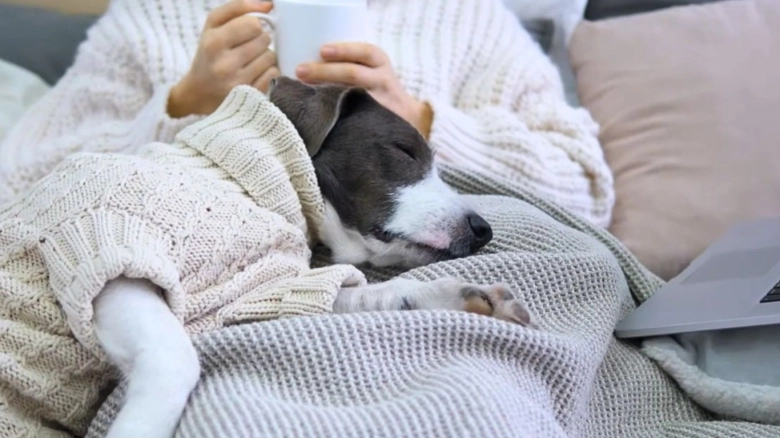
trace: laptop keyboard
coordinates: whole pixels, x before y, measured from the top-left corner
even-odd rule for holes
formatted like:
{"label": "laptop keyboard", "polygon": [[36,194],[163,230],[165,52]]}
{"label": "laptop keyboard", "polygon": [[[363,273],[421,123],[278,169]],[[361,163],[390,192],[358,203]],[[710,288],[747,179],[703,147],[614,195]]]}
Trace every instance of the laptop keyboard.
{"label": "laptop keyboard", "polygon": [[760,302],[763,303],[772,302],[776,302],[780,301],[780,282],[778,282],[769,293],[762,298]]}

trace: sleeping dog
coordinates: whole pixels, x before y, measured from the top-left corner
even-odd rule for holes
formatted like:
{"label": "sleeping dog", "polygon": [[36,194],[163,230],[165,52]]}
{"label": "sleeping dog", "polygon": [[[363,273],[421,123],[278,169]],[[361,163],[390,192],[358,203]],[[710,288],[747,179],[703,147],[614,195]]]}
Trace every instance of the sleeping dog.
{"label": "sleeping dog", "polygon": [[[290,119],[302,138],[312,159],[318,183],[325,202],[325,220],[319,231],[318,239],[331,250],[333,262],[352,264],[370,263],[376,266],[400,265],[414,267],[438,261],[472,255],[492,240],[491,226],[437,175],[431,151],[419,133],[402,119],[376,102],[364,89],[330,86],[310,86],[288,78],[279,78],[272,83],[268,98]],[[200,370],[196,352],[182,325],[171,313],[155,286],[150,281],[120,277],[109,282],[95,300],[95,327],[103,348],[129,381],[125,402],[109,432],[109,437],[168,437],[173,434],[188,397],[197,382]],[[466,311],[491,316],[526,326],[533,326],[530,315],[505,286],[468,284],[456,279],[441,279],[430,282],[396,279],[383,283],[340,289],[332,311],[339,313],[381,310],[437,309]],[[132,318],[134,330],[119,329],[128,326],[116,322]]]}

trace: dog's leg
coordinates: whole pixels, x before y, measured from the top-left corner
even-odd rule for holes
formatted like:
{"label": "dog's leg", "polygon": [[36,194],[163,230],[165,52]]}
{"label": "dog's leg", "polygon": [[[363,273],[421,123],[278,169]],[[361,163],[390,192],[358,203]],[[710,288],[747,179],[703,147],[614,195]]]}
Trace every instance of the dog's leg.
{"label": "dog's leg", "polygon": [[508,286],[500,284],[486,286],[467,283],[456,279],[441,279],[429,282],[424,282],[399,278],[380,283],[340,289],[334,304],[334,312],[339,313],[385,310],[435,310],[458,310],[490,316],[529,327],[537,328],[531,315],[520,301],[514,298]]}
{"label": "dog's leg", "polygon": [[169,438],[173,435],[190,393],[198,381],[200,370],[197,354],[181,323],[174,317],[161,295],[161,290],[149,281],[121,277],[109,282],[94,301],[95,313],[94,320],[98,338],[113,363],[119,367],[128,383],[125,401],[108,433],[108,438],[128,438],[133,437],[156,438]]}

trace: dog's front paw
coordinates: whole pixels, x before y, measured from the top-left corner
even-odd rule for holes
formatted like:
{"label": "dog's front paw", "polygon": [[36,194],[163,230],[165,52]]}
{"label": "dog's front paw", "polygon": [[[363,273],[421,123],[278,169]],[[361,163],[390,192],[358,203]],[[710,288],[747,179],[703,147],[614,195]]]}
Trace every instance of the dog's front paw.
{"label": "dog's front paw", "polygon": [[[467,283],[457,279],[440,279],[426,284],[432,294],[427,294],[422,297],[419,308],[459,310],[497,318],[506,321],[522,325],[531,328],[538,328],[531,314],[522,303],[514,297],[509,286],[504,284],[480,285]],[[414,305],[407,308],[414,308]]]}
{"label": "dog's front paw", "polygon": [[515,299],[508,286],[501,284],[496,284],[485,286],[481,285],[465,284],[459,289],[459,294],[463,301],[463,311],[489,316],[531,328],[538,328],[532,318],[530,313],[520,301]]}

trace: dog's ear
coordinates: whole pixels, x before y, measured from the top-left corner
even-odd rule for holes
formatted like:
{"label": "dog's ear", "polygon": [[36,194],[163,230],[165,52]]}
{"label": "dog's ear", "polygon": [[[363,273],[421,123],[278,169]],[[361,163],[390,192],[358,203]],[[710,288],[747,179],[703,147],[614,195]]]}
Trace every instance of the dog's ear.
{"label": "dog's ear", "polygon": [[310,157],[314,157],[319,151],[324,141],[339,119],[346,116],[359,100],[370,96],[363,88],[336,86],[310,86],[292,79],[280,77],[272,81],[270,99],[292,122],[305,144]]}
{"label": "dog's ear", "polygon": [[295,125],[306,146],[310,157],[314,157],[319,151],[327,137],[340,118],[347,116],[357,102],[369,94],[363,89],[354,87],[350,88],[330,86],[316,89],[316,94],[309,99],[307,108],[302,111],[307,115]]}

